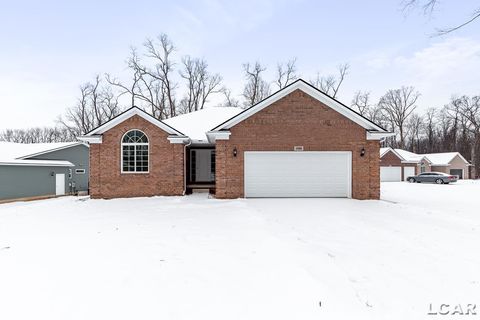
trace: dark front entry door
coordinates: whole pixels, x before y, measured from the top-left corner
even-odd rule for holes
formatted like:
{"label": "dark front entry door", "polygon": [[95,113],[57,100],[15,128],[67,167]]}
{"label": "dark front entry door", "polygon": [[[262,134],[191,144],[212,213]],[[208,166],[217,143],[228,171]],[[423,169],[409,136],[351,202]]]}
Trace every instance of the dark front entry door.
{"label": "dark front entry door", "polygon": [[215,149],[190,149],[190,182],[211,182],[215,181]]}

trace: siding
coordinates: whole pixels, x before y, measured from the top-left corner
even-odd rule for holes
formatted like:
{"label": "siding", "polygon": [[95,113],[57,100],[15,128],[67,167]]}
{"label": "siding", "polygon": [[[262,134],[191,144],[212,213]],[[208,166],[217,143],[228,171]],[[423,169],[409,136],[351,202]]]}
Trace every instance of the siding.
{"label": "siding", "polygon": [[[41,196],[54,196],[55,194],[55,174],[60,173],[65,173],[66,185],[65,189],[68,193],[68,168],[64,167],[52,167],[30,166],[14,166],[0,165],[0,200],[23,198]],[[51,175],[52,171],[54,175]]]}
{"label": "siding", "polygon": [[[75,187],[77,191],[87,191],[89,187],[89,148],[84,145],[78,145],[73,147],[72,147],[47,153],[37,156],[29,158],[27,159],[52,160],[60,160],[69,161],[76,166],[75,167],[71,167],[72,171],[72,178],[69,182],[75,183]],[[85,169],[85,174],[76,174],[74,169]],[[65,190],[69,192],[69,188],[68,183]],[[66,178],[67,183],[69,179],[67,174]]]}

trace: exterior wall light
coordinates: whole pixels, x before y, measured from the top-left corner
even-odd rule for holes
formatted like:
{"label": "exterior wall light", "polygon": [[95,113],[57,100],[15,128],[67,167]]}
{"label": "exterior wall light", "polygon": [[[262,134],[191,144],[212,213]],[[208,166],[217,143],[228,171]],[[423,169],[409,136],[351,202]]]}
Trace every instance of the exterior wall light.
{"label": "exterior wall light", "polygon": [[361,157],[364,157],[365,155],[365,151],[366,153],[365,148],[362,148],[360,154]]}
{"label": "exterior wall light", "polygon": [[236,157],[237,157],[237,150],[236,146],[233,150],[233,156]]}

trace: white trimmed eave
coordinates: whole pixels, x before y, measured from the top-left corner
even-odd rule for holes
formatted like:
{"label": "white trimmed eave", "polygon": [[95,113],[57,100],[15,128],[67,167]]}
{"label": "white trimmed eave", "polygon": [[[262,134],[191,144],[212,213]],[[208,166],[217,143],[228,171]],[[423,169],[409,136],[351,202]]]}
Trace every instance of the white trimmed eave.
{"label": "white trimmed eave", "polygon": [[229,140],[231,133],[232,132],[228,131],[222,130],[224,131],[210,131],[206,133],[207,138],[210,143],[215,143],[216,140]]}
{"label": "white trimmed eave", "polygon": [[88,136],[81,136],[77,137],[78,140],[89,143],[90,144],[101,144],[102,142],[102,135],[90,135]]}
{"label": "white trimmed eave", "polygon": [[186,144],[190,142],[190,138],[186,136],[169,136],[167,139],[169,140],[171,144]]}
{"label": "white trimmed eave", "polygon": [[219,131],[229,129],[244,120],[298,89],[318,100],[366,129],[369,130],[387,133],[384,129],[351,110],[332,98],[315,88],[301,80],[297,80],[297,81],[274,94],[257,104],[215,128],[211,131]]}
{"label": "white trimmed eave", "polygon": [[366,134],[366,139],[369,140],[380,140],[389,137],[393,136],[396,134],[393,132],[389,132],[381,131],[377,132],[367,131]]}

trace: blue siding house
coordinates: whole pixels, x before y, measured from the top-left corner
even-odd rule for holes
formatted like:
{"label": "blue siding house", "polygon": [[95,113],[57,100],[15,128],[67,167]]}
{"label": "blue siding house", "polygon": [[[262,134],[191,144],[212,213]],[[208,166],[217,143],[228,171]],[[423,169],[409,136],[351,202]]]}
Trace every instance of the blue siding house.
{"label": "blue siding house", "polygon": [[27,144],[0,142],[0,202],[21,199],[25,200],[89,192],[89,145],[80,142],[36,144]]}

